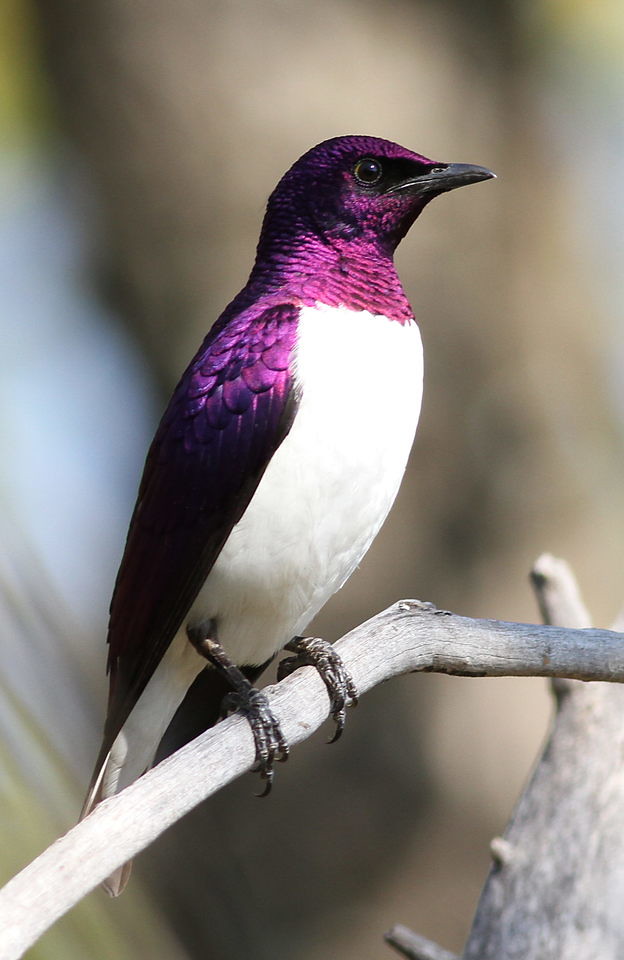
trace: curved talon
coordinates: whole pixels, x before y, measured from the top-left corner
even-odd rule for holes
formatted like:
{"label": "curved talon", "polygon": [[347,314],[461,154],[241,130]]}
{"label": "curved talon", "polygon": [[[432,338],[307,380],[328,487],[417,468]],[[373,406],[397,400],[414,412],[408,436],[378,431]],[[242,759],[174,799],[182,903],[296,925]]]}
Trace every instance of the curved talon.
{"label": "curved talon", "polygon": [[328,744],[332,744],[338,741],[341,737],[345,726],[346,715],[345,710],[341,711],[339,716],[334,716],[332,713],[332,718],[336,725],[333,735],[326,741]]}
{"label": "curved talon", "polygon": [[188,638],[198,652],[216,669],[226,678],[233,689],[222,701],[223,715],[238,710],[245,716],[253,733],[256,755],[256,766],[266,783],[264,790],[259,796],[266,796],[270,793],[273,781],[273,762],[283,762],[288,758],[289,746],[283,735],[278,721],[271,710],[266,695],[253,686],[243,670],[232,661],[217,640],[212,637],[215,631],[215,622],[209,621],[187,630]]}
{"label": "curved talon", "polygon": [[281,680],[302,666],[309,665],[316,668],[326,686],[330,701],[331,716],[336,724],[336,730],[329,743],[336,742],[342,734],[345,724],[347,706],[356,706],[358,702],[358,692],[353,680],[339,655],[330,643],[320,638],[308,638],[296,637],[286,645],[286,649],[294,652],[296,656],[287,658],[280,663],[278,669],[278,679]]}
{"label": "curved talon", "polygon": [[[254,794],[255,797],[261,799],[267,797],[271,793],[273,784],[273,771],[271,770],[265,777],[266,781],[264,789],[259,793]],[[263,776],[261,773],[261,777]]]}
{"label": "curved talon", "polygon": [[249,724],[254,738],[256,753],[256,767],[262,779],[266,781],[263,791],[255,796],[262,797],[268,796],[271,791],[274,777],[273,764],[277,762],[285,762],[289,755],[289,746],[282,732],[278,721],[271,710],[266,695],[254,688],[244,692],[232,692],[223,700],[227,711],[237,710],[241,712]]}

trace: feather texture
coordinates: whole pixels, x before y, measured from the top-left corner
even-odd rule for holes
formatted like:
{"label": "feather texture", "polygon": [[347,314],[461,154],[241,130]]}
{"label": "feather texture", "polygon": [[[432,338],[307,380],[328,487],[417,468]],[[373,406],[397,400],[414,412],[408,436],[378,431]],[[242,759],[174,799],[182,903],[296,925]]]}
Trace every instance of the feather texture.
{"label": "feather texture", "polygon": [[208,336],[177,387],[150,448],[112,600],[109,632],[111,687],[105,740],[110,746],[184,620],[232,528],[244,512],[272,456],[290,429],[296,407],[290,362],[295,340],[299,307],[289,303],[248,310],[227,324],[221,323]]}

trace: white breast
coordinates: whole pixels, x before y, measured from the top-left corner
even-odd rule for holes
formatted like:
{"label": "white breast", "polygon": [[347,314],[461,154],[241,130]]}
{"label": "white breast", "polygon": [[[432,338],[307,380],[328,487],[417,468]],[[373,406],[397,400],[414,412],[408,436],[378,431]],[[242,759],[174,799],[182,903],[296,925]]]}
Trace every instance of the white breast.
{"label": "white breast", "polygon": [[422,396],[422,345],[416,323],[405,325],[369,313],[319,305],[303,309],[299,325],[295,372],[302,399],[290,433],[272,459],[245,514],[228,539],[191,612],[191,622],[214,617],[218,626],[218,637],[237,663],[262,663],[294,635],[298,634],[351,574],[368,549],[395,499],[416,429]]}

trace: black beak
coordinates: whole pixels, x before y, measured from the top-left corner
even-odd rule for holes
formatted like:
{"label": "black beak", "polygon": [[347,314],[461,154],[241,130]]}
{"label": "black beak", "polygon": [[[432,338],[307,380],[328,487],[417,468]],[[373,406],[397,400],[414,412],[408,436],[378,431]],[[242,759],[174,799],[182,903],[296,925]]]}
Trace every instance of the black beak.
{"label": "black beak", "polygon": [[468,164],[452,163],[450,164],[438,164],[419,176],[410,178],[392,187],[388,192],[401,192],[405,190],[424,195],[432,193],[436,194],[446,192],[462,186],[497,177],[492,171],[484,167]]}

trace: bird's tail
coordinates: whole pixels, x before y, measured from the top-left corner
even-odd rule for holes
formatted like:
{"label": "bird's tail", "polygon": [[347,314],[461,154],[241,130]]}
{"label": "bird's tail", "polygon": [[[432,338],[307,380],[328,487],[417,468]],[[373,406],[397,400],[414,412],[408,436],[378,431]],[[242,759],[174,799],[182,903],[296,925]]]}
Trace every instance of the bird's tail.
{"label": "bird's tail", "polygon": [[[91,783],[80,816],[81,821],[102,801],[116,794],[136,780],[150,767],[159,741],[140,744],[133,743],[125,727],[116,738],[111,748],[98,758]],[[131,860],[115,871],[103,882],[103,886],[109,895],[116,897],[123,891],[131,873]]]}
{"label": "bird's tail", "polygon": [[[105,738],[97,761],[80,817],[81,821],[102,801],[118,793],[131,784],[150,768],[161,740],[188,689],[205,664],[184,638],[184,645],[179,644],[176,637],[113,743]],[[122,892],[130,876],[131,861],[116,870],[103,883],[104,889],[115,898]]]}

